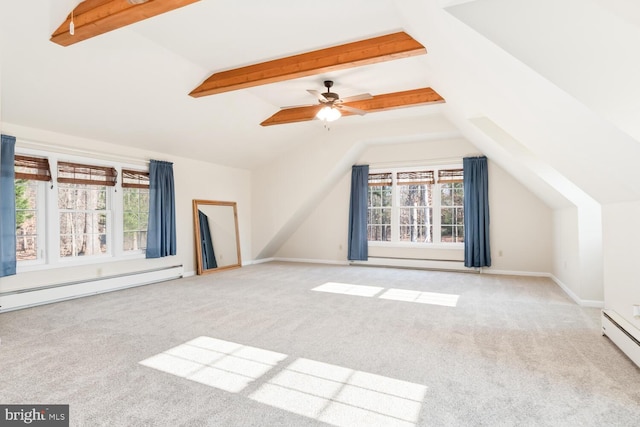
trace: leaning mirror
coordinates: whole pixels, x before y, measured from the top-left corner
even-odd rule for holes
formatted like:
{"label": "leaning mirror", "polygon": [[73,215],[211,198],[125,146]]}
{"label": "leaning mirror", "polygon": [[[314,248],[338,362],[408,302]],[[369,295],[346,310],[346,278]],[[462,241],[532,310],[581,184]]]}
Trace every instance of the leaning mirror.
{"label": "leaning mirror", "polygon": [[193,210],[196,250],[197,274],[201,275],[218,271],[224,269],[237,268],[241,266],[241,261],[236,202],[201,200],[195,199],[193,203]]}

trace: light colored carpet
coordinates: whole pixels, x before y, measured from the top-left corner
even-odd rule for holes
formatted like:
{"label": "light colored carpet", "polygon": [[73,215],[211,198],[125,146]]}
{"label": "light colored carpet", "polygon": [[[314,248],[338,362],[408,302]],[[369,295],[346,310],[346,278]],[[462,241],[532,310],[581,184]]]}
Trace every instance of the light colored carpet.
{"label": "light colored carpet", "polygon": [[[602,426],[637,426],[640,419],[640,370],[600,333],[599,310],[578,307],[549,279],[396,269],[280,263],[267,263],[200,277],[193,277],[1,314],[0,319],[0,404],[25,403],[70,404],[71,426],[307,426],[336,424],[358,425],[357,414],[376,416],[387,414],[393,425],[439,426]],[[240,390],[228,391],[138,363],[200,337],[206,337],[284,356]],[[288,404],[300,396],[316,399],[315,384],[329,384],[325,379],[314,377],[306,393],[283,394],[284,410],[263,397],[300,363],[309,363],[370,380],[372,387],[345,386],[353,380],[336,380],[343,394],[353,393],[351,404],[337,404],[341,397],[329,397],[322,413],[305,406],[306,399]],[[456,307],[381,298],[311,290],[328,282],[414,291],[458,296]],[[424,395],[417,403],[418,413],[398,414],[395,393],[386,391],[390,408],[384,408],[375,389],[390,384],[423,385]],[[326,417],[330,405],[338,414]]]}

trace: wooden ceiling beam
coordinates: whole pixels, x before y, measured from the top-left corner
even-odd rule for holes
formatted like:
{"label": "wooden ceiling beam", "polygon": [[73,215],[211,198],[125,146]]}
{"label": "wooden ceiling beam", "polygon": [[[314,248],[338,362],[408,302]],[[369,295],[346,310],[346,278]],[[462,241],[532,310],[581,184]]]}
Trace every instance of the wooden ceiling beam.
{"label": "wooden ceiling beam", "polygon": [[51,41],[63,46],[67,46],[143,20],[193,3],[200,0],[150,0],[145,3],[137,4],[131,4],[126,0],[85,0],[73,9],[74,35],[70,34],[71,13],[51,36]]}
{"label": "wooden ceiling beam", "polygon": [[[431,88],[420,88],[420,89],[377,95],[369,99],[350,102],[343,105],[363,110],[369,113],[383,111],[400,108],[441,103],[446,102],[440,95]],[[316,114],[322,105],[307,106],[282,109],[261,123],[262,126],[266,126],[298,122],[313,120]],[[355,114],[345,110],[341,110],[342,117]]]}
{"label": "wooden ceiling beam", "polygon": [[349,68],[419,55],[426,54],[426,48],[410,36],[404,32],[395,33],[296,55],[216,73],[212,75],[190,93],[191,97],[199,97],[293,79]]}

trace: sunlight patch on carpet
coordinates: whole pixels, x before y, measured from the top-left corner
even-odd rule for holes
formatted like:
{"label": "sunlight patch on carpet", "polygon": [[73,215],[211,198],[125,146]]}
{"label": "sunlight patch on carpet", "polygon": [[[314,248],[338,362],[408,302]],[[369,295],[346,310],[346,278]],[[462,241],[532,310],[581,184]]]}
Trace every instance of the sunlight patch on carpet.
{"label": "sunlight patch on carpet", "polygon": [[200,337],[139,362],[142,365],[207,385],[216,388],[231,392],[238,392],[242,390],[253,381],[259,378],[287,357],[287,355],[207,337]]}
{"label": "sunlight patch on carpet", "polygon": [[[340,427],[414,427],[418,421],[423,401],[426,395],[427,386],[299,357],[287,365],[279,365],[288,355],[232,342],[201,336],[141,361],[141,365],[225,391],[239,394],[244,391],[244,396],[254,401]],[[254,381],[258,383],[252,388],[244,389]],[[274,373],[261,380],[273,368]]]}
{"label": "sunlight patch on carpet", "polygon": [[416,290],[396,289],[394,288],[386,290],[382,287],[359,285],[341,283],[328,282],[310,290],[314,291],[350,295],[370,297],[376,297],[382,299],[410,302],[452,307],[456,307],[460,295],[418,291]]}
{"label": "sunlight patch on carpet", "polygon": [[328,282],[324,284],[312,289],[312,290],[316,291],[360,296],[373,297],[385,289],[381,287],[358,285],[340,283]]}
{"label": "sunlight patch on carpet", "polygon": [[417,291],[413,290],[394,289],[390,289],[378,297],[384,299],[419,303],[455,307],[456,307],[460,295]]}
{"label": "sunlight patch on carpet", "polygon": [[386,426],[411,427],[416,425],[427,387],[422,385],[408,382],[302,358],[295,361],[249,396],[253,400],[337,426]]}

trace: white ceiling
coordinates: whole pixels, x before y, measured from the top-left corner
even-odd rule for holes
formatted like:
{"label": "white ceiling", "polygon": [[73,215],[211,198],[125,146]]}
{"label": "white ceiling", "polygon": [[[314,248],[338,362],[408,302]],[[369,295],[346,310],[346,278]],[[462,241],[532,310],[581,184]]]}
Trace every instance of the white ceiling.
{"label": "white ceiling", "polygon": [[[3,0],[0,4],[0,40],[2,72],[2,121],[42,129],[250,169],[266,162],[304,140],[326,131],[319,121],[264,127],[258,124],[284,106],[312,104],[316,102],[306,89],[323,89],[322,80],[335,79],[334,91],[344,97],[369,92],[374,95],[429,86],[428,55],[356,68],[200,98],[191,98],[188,93],[214,72],[403,30],[404,26],[393,0],[326,0],[322,2],[294,2],[287,0],[226,2],[205,0],[67,47],[62,47],[49,41],[50,36],[76,4],[78,0]],[[365,123],[438,111],[436,105],[344,118],[352,122]]]}
{"label": "white ceiling", "polygon": [[[383,129],[393,120],[419,120],[433,114],[441,114],[481,151],[553,207],[591,198],[601,203],[640,199],[640,183],[635,159],[640,158],[640,54],[640,8],[634,0],[326,0],[322,2],[283,0],[202,1],[65,48],[49,41],[50,36],[79,0],[0,0],[0,121],[5,125],[23,126],[254,170],[295,149],[303,149],[313,141],[338,137],[340,131]],[[214,72],[389,33],[404,30],[428,48],[426,55],[194,99],[187,94]],[[430,86],[446,99],[447,103],[344,118],[334,123],[330,134],[319,121],[264,127],[258,124],[284,106],[315,103],[306,89],[321,90],[323,79],[335,79],[335,91],[344,97],[364,93],[378,94]]]}

